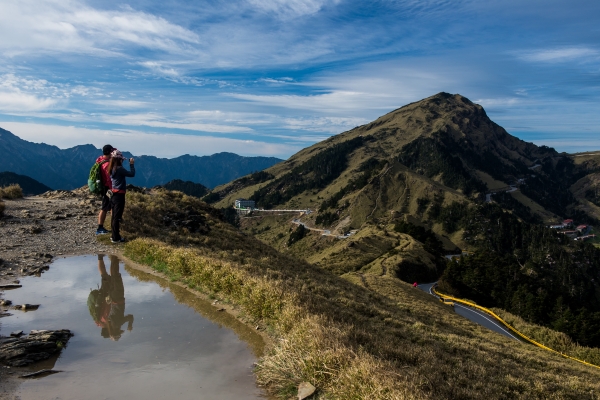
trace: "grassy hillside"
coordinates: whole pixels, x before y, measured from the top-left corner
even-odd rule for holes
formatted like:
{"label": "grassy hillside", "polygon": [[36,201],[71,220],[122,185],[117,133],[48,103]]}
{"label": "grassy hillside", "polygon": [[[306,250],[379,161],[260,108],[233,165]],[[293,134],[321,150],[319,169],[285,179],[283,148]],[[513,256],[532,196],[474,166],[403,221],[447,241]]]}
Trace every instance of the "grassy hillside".
{"label": "grassy hillside", "polygon": [[[549,224],[567,217],[592,222],[585,214],[595,214],[597,206],[589,189],[594,185],[586,181],[573,186],[578,179],[595,179],[589,173],[596,165],[592,154],[573,158],[544,146],[539,147],[512,136],[488,118],[482,107],[459,95],[442,93],[393,111],[368,124],[340,134],[300,151],[289,159],[262,172],[245,177],[215,189],[206,199],[221,207],[231,206],[236,198],[250,198],[263,208],[312,209],[313,213],[302,217],[301,221],[311,227],[340,235],[356,230],[379,236],[383,227],[395,223],[398,218],[419,224],[435,232],[448,250],[468,250],[470,245],[455,230],[449,231],[443,222],[452,219],[450,215],[438,221],[436,210],[456,202],[473,205],[484,203],[487,193],[494,193],[490,199],[523,219]],[[280,220],[283,225],[270,224],[272,230],[264,233],[258,225],[262,219],[255,216],[243,224],[248,232],[259,232],[258,237],[266,243],[332,270],[345,260],[330,257],[334,241],[307,243],[284,247],[282,237],[290,227],[289,222]],[[372,247],[364,257],[383,258],[389,250],[386,245],[374,252]]]}
{"label": "grassy hillside", "polygon": [[590,152],[588,153],[579,153],[572,156],[575,164],[583,171],[584,176],[571,186],[571,191],[580,204],[576,208],[592,216],[600,221],[600,152]]}
{"label": "grassy hillside", "polygon": [[[582,398],[600,390],[600,374],[597,370],[577,364],[528,345],[507,339],[469,322],[433,298],[383,271],[387,261],[375,259],[367,269],[347,273],[347,279],[296,257],[285,255],[224,222],[218,212],[197,199],[175,192],[159,190],[150,194],[128,193],[124,232],[131,240],[124,249],[129,257],[152,266],[170,276],[239,308],[243,319],[268,333],[273,340],[256,368],[257,380],[272,393],[284,399],[294,396],[297,384],[308,380],[318,388],[317,398],[351,399],[506,398]],[[355,236],[355,246],[368,246],[370,236],[376,236],[398,254],[412,246],[418,251],[420,245],[408,236],[384,226],[389,235]]]}

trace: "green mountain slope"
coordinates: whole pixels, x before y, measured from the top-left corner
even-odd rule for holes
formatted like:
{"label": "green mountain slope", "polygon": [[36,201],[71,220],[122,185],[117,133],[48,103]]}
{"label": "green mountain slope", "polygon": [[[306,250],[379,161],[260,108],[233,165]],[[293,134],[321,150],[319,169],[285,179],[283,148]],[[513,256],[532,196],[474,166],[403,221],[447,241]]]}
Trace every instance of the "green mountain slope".
{"label": "green mountain slope", "polygon": [[[221,206],[231,205],[237,196],[256,200],[258,206],[269,208],[294,206],[325,210],[342,208],[347,204],[341,216],[351,215],[353,228],[363,225],[378,201],[383,201],[376,206],[383,211],[413,212],[419,207],[416,201],[431,202],[437,190],[451,196],[480,201],[485,193],[512,185],[518,186],[521,193],[515,198],[544,219],[557,215],[566,216],[572,210],[575,200],[569,189],[577,172],[577,167],[569,156],[543,146],[539,147],[512,136],[488,118],[482,107],[459,95],[441,93],[416,103],[408,105],[383,116],[371,123],[343,133],[303,150],[285,161],[264,171],[274,178],[257,182],[249,179],[245,184],[238,180],[214,190],[213,200],[218,199]],[[408,197],[415,189],[419,194]]]}
{"label": "green mountain slope", "polygon": [[[328,230],[336,235],[373,226],[393,224],[399,219],[413,222],[436,232],[448,251],[458,248],[468,249],[469,244],[464,241],[461,233],[447,227],[452,217],[438,214],[441,208],[456,202],[473,205],[484,202],[487,194],[492,193],[491,199],[525,220],[550,223],[564,217],[582,217],[581,207],[570,188],[575,182],[588,174],[589,165],[575,162],[569,155],[557,153],[554,149],[525,142],[511,135],[488,118],[483,108],[462,96],[442,93],[393,111],[368,124],[337,135],[303,150],[285,161],[256,174],[242,178],[217,188],[205,198],[222,207],[231,206],[236,198],[248,198],[256,201],[259,208],[311,209],[316,212],[301,218],[307,226]],[[281,237],[286,231],[258,235],[270,244],[281,247]],[[257,231],[264,228],[252,225],[274,226],[278,223],[261,222],[262,217],[245,222],[249,230]],[[313,246],[303,250],[301,256],[316,258],[325,246]],[[388,251],[382,248],[381,257]]]}
{"label": "green mountain slope", "polygon": [[[532,322],[555,328],[588,345],[599,346],[600,340],[593,334],[600,305],[594,293],[600,293],[600,267],[594,259],[599,256],[590,245],[583,245],[581,258],[572,240],[548,231],[542,224],[557,223],[568,217],[578,223],[595,223],[595,209],[600,205],[599,166],[598,154],[570,155],[519,140],[489,119],[482,107],[459,95],[441,93],[387,114],[371,123],[343,133],[303,150],[289,159],[262,172],[260,176],[246,177],[215,189],[210,196],[221,206],[231,205],[236,197],[250,198],[266,209],[313,209],[308,215],[271,216],[257,211],[241,222],[244,230],[279,250],[364,285],[374,276],[407,282],[436,280],[443,273],[446,261],[442,255],[462,251],[474,252],[473,262],[447,270],[443,276],[445,288],[453,293],[508,310]],[[504,220],[511,228],[480,226],[481,221]],[[296,225],[301,222],[313,231],[298,236]],[[590,323],[565,324],[571,314]],[[535,268],[521,267],[528,259],[535,264]],[[562,259],[559,269],[548,260]],[[545,245],[532,240],[546,237]],[[592,266],[583,273],[579,264]],[[477,263],[485,259],[488,269]],[[509,276],[515,284],[506,286]],[[434,251],[433,240],[441,245]],[[531,250],[528,241],[538,244]],[[376,292],[382,288],[369,285]],[[503,234],[499,240],[493,233]]]}

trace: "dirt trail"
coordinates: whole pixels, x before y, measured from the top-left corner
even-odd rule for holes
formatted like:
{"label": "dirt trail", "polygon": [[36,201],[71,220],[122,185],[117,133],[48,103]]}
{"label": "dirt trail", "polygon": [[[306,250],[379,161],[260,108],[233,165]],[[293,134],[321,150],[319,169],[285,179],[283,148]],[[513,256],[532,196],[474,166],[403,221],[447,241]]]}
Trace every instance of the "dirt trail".
{"label": "dirt trail", "polygon": [[[107,246],[97,242],[95,233],[97,225],[97,215],[100,205],[100,201],[81,190],[73,192],[57,191],[38,196],[15,200],[4,200],[6,208],[4,217],[0,219],[0,284],[10,283],[22,276],[34,274],[42,267],[49,265],[54,257],[70,255],[89,254],[112,251],[113,246]],[[105,226],[110,227],[110,214]]]}

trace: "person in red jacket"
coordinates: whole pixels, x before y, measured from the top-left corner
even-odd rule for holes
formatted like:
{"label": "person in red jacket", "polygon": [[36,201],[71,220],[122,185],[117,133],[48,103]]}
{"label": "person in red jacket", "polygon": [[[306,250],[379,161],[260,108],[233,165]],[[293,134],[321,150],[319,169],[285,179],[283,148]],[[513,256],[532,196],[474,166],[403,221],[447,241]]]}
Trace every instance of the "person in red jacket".
{"label": "person in red jacket", "polygon": [[[103,147],[103,155],[96,159],[96,163],[103,163],[101,166],[101,176],[102,182],[106,190],[112,189],[112,182],[108,172],[108,168],[112,151],[115,150],[109,143]],[[108,211],[111,210],[111,204],[110,199],[105,192],[102,197],[101,209],[98,216],[98,227],[96,233],[97,235],[109,233],[109,231],[104,228],[104,224]]]}

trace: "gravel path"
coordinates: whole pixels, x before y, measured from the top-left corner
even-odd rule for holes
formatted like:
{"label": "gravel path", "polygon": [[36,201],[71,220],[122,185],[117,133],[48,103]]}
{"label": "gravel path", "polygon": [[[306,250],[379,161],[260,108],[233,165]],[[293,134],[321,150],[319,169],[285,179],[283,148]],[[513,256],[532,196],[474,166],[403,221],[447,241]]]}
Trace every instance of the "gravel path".
{"label": "gravel path", "polygon": [[[43,195],[16,200],[4,200],[6,208],[4,217],[0,219],[0,285],[14,283],[19,277],[43,272],[44,267],[48,266],[55,257],[84,254],[109,253],[114,251],[114,247],[97,242],[95,233],[100,202],[97,198],[89,196],[81,189],[73,192],[61,191],[49,192]],[[109,227],[110,213],[105,226]]]}

